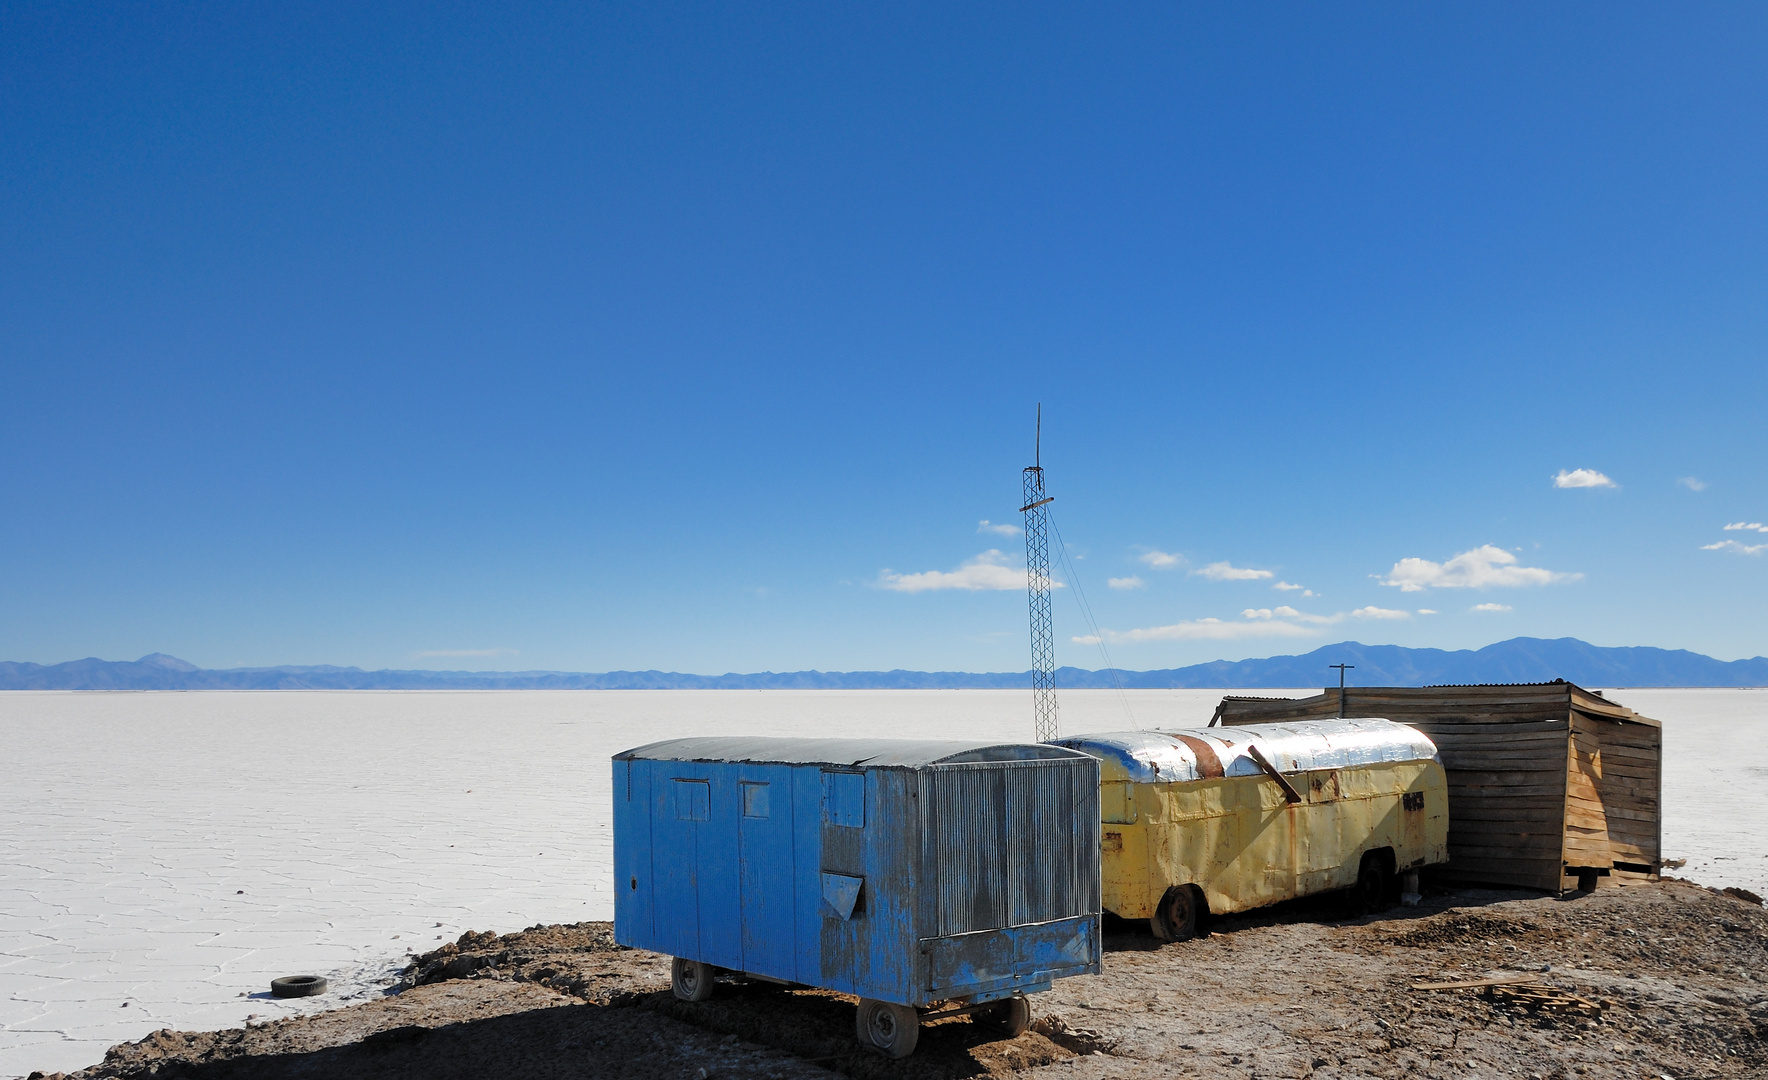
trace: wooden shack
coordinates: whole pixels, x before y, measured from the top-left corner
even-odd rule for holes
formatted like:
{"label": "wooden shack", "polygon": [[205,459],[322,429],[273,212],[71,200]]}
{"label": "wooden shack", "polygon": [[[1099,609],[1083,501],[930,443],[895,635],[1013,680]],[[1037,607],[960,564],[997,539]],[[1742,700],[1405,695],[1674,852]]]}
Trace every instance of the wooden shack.
{"label": "wooden shack", "polygon": [[1573,684],[1558,680],[1546,684],[1404,687],[1354,687],[1299,699],[1224,697],[1211,724],[1240,725],[1342,716],[1387,718],[1421,729],[1437,744],[1449,782],[1448,875],[1455,879],[1551,890],[1656,879],[1661,867],[1661,724]]}

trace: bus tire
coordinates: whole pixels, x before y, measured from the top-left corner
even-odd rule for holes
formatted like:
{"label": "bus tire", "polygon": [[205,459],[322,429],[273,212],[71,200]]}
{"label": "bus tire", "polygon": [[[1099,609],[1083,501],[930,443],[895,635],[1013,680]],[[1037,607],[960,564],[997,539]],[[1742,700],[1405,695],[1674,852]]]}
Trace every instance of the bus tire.
{"label": "bus tire", "polygon": [[1363,855],[1356,882],[1351,891],[1350,904],[1352,912],[1359,917],[1378,913],[1391,907],[1390,888],[1391,880],[1386,859],[1382,852],[1370,852]]}
{"label": "bus tire", "polygon": [[1151,930],[1158,940],[1176,942],[1188,940],[1196,936],[1198,920],[1198,905],[1195,892],[1190,885],[1175,885],[1166,890],[1150,919]]}

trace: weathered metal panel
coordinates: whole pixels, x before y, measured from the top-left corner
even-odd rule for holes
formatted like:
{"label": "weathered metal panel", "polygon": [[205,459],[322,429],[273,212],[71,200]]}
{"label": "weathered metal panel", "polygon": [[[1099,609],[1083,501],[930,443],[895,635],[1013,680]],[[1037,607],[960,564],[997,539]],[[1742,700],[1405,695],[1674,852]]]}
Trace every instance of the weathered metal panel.
{"label": "weathered metal panel", "polygon": [[644,763],[652,776],[651,845],[649,853],[655,890],[653,899],[654,919],[653,948],[675,956],[700,957],[698,823],[691,818],[696,803],[693,790],[683,790],[683,784],[709,784],[709,774],[686,777],[671,775],[675,771],[661,764]]}
{"label": "weathered metal panel", "polygon": [[743,969],[743,952],[740,824],[742,820],[737,766],[709,768],[683,763],[688,768],[699,768],[709,773],[707,817],[694,823],[698,886],[699,960],[732,970]]}
{"label": "weathered metal panel", "polygon": [[1052,921],[1076,913],[1076,882],[1073,874],[1074,800],[1066,762],[1049,766],[1022,766],[1006,771],[1008,823],[1008,926]]}
{"label": "weathered metal panel", "polygon": [[613,764],[615,875],[615,933],[625,939],[649,939],[653,932],[652,899],[654,895],[651,861],[650,763],[616,760]]}
{"label": "weathered metal panel", "polygon": [[940,856],[935,870],[938,902],[935,936],[944,937],[1006,926],[1008,919],[1006,777],[1003,769],[968,766],[946,766],[930,770],[929,783],[934,805],[934,844]]}
{"label": "weathered metal panel", "polygon": [[822,788],[820,770],[813,767],[790,767],[794,814],[792,824],[794,859],[791,870],[791,886],[794,898],[794,932],[792,940],[794,981],[815,986],[825,985],[822,965],[821,930],[822,923],[821,850],[822,827],[820,808]]}
{"label": "weathered metal panel", "polygon": [[787,766],[745,764],[737,768],[741,907],[740,911],[741,970],[788,980],[796,979],[796,960],[793,947],[795,928],[795,891],[793,887],[794,838],[793,831],[792,770]]}
{"label": "weathered metal panel", "polygon": [[866,803],[871,799],[872,775],[864,771],[821,769],[817,817],[820,821],[820,874],[832,873],[862,879],[851,917],[841,918],[824,902],[819,902],[818,936],[822,987],[857,994],[866,971],[867,941],[872,924],[867,915],[875,904],[876,880],[869,890],[864,883],[869,876],[866,860]]}
{"label": "weathered metal panel", "polygon": [[1063,920],[938,938],[926,943],[931,955],[929,995],[933,997],[965,995],[1003,989],[1045,988],[1053,978],[1098,971],[1100,956],[1099,924],[1096,915]]}
{"label": "weathered metal panel", "polygon": [[920,891],[918,819],[914,775],[903,769],[875,769],[871,774],[875,796],[867,811],[877,810],[877,826],[865,828],[867,880],[876,883],[868,899],[862,889],[862,902],[869,900],[866,917],[870,924],[865,945],[868,951],[864,983],[871,988],[864,996],[918,1004],[913,976],[916,950],[915,899]]}
{"label": "weathered metal panel", "polygon": [[1102,877],[1101,873],[1102,829],[1099,798],[1101,789],[1098,766],[1092,760],[1074,765],[1069,773],[1074,811],[1074,827],[1071,849],[1073,862],[1070,873],[1079,884],[1073,914],[1097,915],[1102,909]]}

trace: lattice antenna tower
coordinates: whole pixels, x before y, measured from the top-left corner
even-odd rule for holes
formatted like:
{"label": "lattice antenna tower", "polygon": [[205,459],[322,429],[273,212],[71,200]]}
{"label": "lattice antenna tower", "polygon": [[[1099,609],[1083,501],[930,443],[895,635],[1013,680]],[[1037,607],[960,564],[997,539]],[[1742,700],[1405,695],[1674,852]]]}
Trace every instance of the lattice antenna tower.
{"label": "lattice antenna tower", "polygon": [[1058,736],[1058,710],[1054,678],[1055,667],[1048,532],[1047,505],[1054,499],[1046,495],[1041,460],[1041,402],[1038,408],[1036,440],[1034,444],[1034,465],[1023,470],[1023,507],[1031,641],[1035,739],[1044,743]]}

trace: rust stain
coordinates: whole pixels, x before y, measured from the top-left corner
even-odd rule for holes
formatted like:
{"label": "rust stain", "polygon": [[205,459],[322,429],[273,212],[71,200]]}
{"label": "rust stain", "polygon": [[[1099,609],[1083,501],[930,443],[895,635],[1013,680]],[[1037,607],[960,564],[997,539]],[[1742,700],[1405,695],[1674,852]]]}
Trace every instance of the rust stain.
{"label": "rust stain", "polygon": [[1195,737],[1183,735],[1174,735],[1196,755],[1199,778],[1219,778],[1224,776],[1224,770],[1216,751],[1205,741]]}

